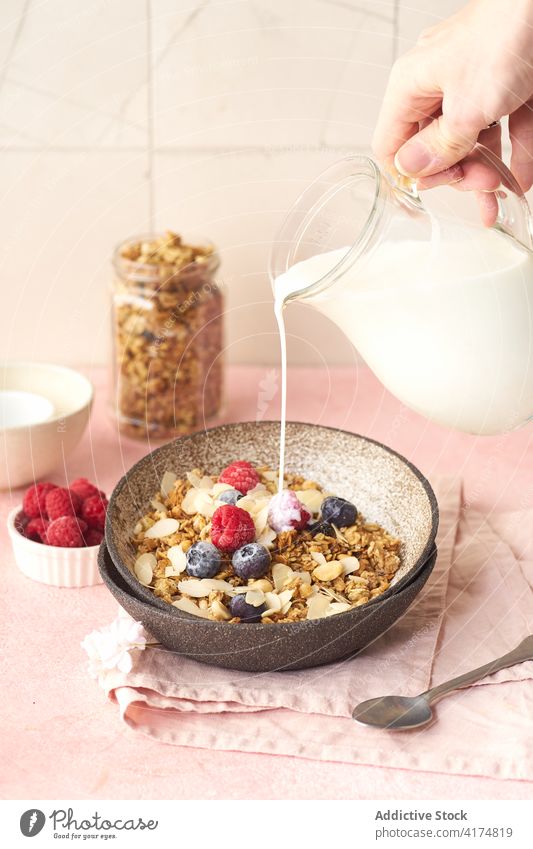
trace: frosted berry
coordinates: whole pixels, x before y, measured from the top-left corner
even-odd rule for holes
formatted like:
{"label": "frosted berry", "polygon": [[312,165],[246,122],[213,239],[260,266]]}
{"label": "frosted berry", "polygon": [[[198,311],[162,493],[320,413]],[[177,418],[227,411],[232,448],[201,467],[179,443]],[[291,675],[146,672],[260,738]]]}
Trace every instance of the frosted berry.
{"label": "frosted berry", "polygon": [[28,489],[25,494],[23,500],[23,510],[26,516],[30,518],[36,518],[40,517],[47,518],[46,508],[45,503],[47,495],[53,490],[57,488],[56,485],[49,482],[36,483]]}
{"label": "frosted berry", "polygon": [[311,533],[313,537],[318,534],[322,534],[326,536],[335,538],[335,532],[333,526],[329,523],[320,519],[315,522],[307,526],[307,530]]}
{"label": "frosted berry", "polygon": [[47,530],[47,544],[52,546],[73,548],[85,546],[84,533],[87,529],[86,523],[73,516],[65,516],[58,518],[51,522]]}
{"label": "frosted berry", "polygon": [[36,518],[33,518],[25,525],[24,534],[27,538],[37,542],[46,543],[46,533],[49,525],[49,521],[40,517]]}
{"label": "frosted berry", "polygon": [[272,529],[279,533],[285,531],[290,531],[296,529],[300,530],[305,528],[311,516],[306,508],[299,500],[294,491],[290,490],[283,490],[272,497],[269,508],[268,517],[268,523]]}
{"label": "frosted berry", "polygon": [[105,527],[105,523],[106,511],[108,504],[107,500],[99,495],[89,497],[83,502],[81,510],[81,516],[90,527],[96,530],[103,531]]}
{"label": "frosted berry", "polygon": [[358,515],[356,507],[350,502],[342,498],[333,496],[329,496],[322,501],[321,510],[321,516],[322,520],[339,528],[352,526],[356,521]]}
{"label": "frosted berry", "polygon": [[232,559],[233,568],[236,575],[245,580],[260,578],[267,574],[270,566],[270,555],[268,549],[256,541],[243,546],[234,552]]}
{"label": "frosted berry", "polygon": [[212,516],[211,539],[215,546],[223,552],[233,552],[255,539],[255,525],[249,513],[241,508],[231,505],[224,505],[217,508]]}
{"label": "frosted berry", "polygon": [[218,500],[226,504],[235,505],[238,499],[242,497],[242,493],[235,489],[229,489],[224,491],[217,496]]}
{"label": "frosted berry", "polygon": [[52,520],[65,516],[74,516],[79,514],[81,509],[81,500],[77,494],[65,488],[55,487],[46,497],[45,503],[47,516]]}
{"label": "frosted berry", "polygon": [[260,479],[258,474],[251,464],[247,461],[236,461],[224,469],[219,476],[219,481],[230,485],[244,495],[258,484]]}
{"label": "frosted berry", "polygon": [[83,501],[92,496],[104,496],[106,495],[87,479],[82,477],[75,480],[70,484],[70,490],[76,493],[82,501]]}
{"label": "frosted berry", "polygon": [[221,556],[219,551],[213,544],[203,541],[199,541],[189,548],[186,555],[186,571],[189,576],[197,578],[212,578],[221,570]]}
{"label": "frosted berry", "polygon": [[229,608],[232,616],[240,618],[244,622],[261,622],[261,615],[266,609],[266,604],[264,603],[256,607],[247,603],[243,594],[238,594],[231,598],[229,605]]}

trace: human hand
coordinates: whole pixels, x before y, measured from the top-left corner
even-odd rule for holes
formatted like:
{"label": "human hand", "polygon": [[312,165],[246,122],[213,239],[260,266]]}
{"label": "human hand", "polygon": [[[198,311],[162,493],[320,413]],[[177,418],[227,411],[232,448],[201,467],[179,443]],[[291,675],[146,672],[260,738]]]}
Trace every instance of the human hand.
{"label": "human hand", "polygon": [[471,0],[460,12],[421,34],[416,46],[397,61],[392,70],[373,140],[373,149],[378,159],[386,163],[392,161],[401,173],[416,178],[420,190],[452,182],[462,190],[473,190],[477,192],[484,224],[492,224],[496,218],[497,204],[493,192],[501,182],[497,170],[472,152],[477,140],[501,157],[501,127],[488,125],[509,114],[509,132],[512,145],[511,169],[521,188],[526,192],[533,184],[533,0]]}

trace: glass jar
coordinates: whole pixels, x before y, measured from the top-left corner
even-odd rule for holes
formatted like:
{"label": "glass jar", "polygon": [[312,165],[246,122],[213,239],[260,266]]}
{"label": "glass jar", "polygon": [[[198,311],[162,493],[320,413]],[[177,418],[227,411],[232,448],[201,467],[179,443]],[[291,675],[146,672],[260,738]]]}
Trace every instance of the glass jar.
{"label": "glass jar", "polygon": [[478,165],[499,175],[500,183],[492,193],[485,193],[483,209],[492,208],[491,227],[483,227],[473,192],[456,191],[451,187],[435,188],[420,195],[415,182],[383,170],[367,156],[351,156],[330,167],[309,186],[292,207],[278,235],[271,258],[271,275],[277,303],[303,299],[339,326],[383,384],[408,407],[445,426],[477,434],[493,434],[513,429],[533,418],[533,224],[526,198],[508,168],[490,151],[478,144],[473,154]]}
{"label": "glass jar", "polygon": [[126,435],[142,438],[165,439],[189,433],[203,426],[220,411],[223,379],[222,349],[223,343],[223,296],[215,277],[220,264],[219,256],[212,245],[188,245],[177,235],[170,232],[163,236],[149,235],[128,239],[117,247],[113,259],[114,274],[113,293],[113,365],[114,405],[120,430]]}

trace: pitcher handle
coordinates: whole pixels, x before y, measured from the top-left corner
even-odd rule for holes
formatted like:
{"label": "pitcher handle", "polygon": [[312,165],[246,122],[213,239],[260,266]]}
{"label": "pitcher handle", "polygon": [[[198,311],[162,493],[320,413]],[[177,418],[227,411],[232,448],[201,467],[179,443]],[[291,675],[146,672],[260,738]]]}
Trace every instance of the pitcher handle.
{"label": "pitcher handle", "polygon": [[511,171],[497,155],[483,145],[477,143],[473,152],[477,152],[480,157],[496,169],[500,176],[501,180],[500,186],[494,192],[498,206],[498,217],[493,227],[511,236],[528,249],[533,250],[533,222],[528,202],[522,190]]}
{"label": "pitcher handle", "polygon": [[[499,186],[494,192],[498,207],[498,216],[493,228],[510,235],[529,250],[533,250],[533,220],[528,202],[521,188],[510,170],[498,156],[478,142],[473,149],[471,154],[477,154],[479,158],[486,161],[499,173],[501,181]],[[418,191],[416,179],[402,175],[390,164],[383,170],[396,194],[405,206],[419,211],[424,208]]]}

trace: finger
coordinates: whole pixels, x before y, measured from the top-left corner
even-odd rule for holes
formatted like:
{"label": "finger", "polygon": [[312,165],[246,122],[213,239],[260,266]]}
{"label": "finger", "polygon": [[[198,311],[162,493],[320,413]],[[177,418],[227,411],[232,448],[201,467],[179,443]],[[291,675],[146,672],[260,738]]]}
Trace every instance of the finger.
{"label": "finger", "polygon": [[[473,190],[490,191],[496,190],[501,182],[500,174],[492,163],[487,160],[482,151],[476,149],[458,164],[436,174],[416,179],[419,190],[424,190],[439,186],[451,184],[460,191],[469,191]],[[501,153],[501,129],[499,125],[481,132],[478,140],[499,157]]]}
{"label": "finger", "polygon": [[407,53],[397,61],[392,69],[373,137],[372,147],[377,159],[384,162],[391,161],[398,149],[410,138],[419,132],[419,122],[429,119],[441,103],[442,93],[438,89],[423,91],[416,85],[412,61]]}
{"label": "finger", "polygon": [[437,174],[455,165],[471,152],[485,123],[483,117],[475,111],[469,115],[465,113],[462,118],[450,118],[444,108],[444,113],[438,118],[430,123],[401,147],[395,157],[395,166],[402,174],[412,177],[419,177]]}
{"label": "finger", "polygon": [[476,193],[476,197],[479,207],[481,220],[484,226],[488,227],[493,226],[497,219],[498,215],[498,205],[496,195],[494,192],[478,191]]}
{"label": "finger", "polygon": [[[492,164],[482,160],[480,163],[473,162],[473,171],[466,179],[477,184],[472,188],[483,188],[482,192],[476,191],[476,198],[483,225],[489,227],[495,224],[498,214],[498,205],[496,195],[490,191],[495,190],[501,183],[501,175]],[[479,142],[501,159],[502,155],[502,139],[501,126],[499,125],[486,129],[480,133]],[[480,165],[484,165],[484,171],[480,170]]]}
{"label": "finger", "polygon": [[523,105],[509,116],[509,133],[512,146],[511,170],[523,191],[529,190],[533,184],[533,104],[530,102]]}

